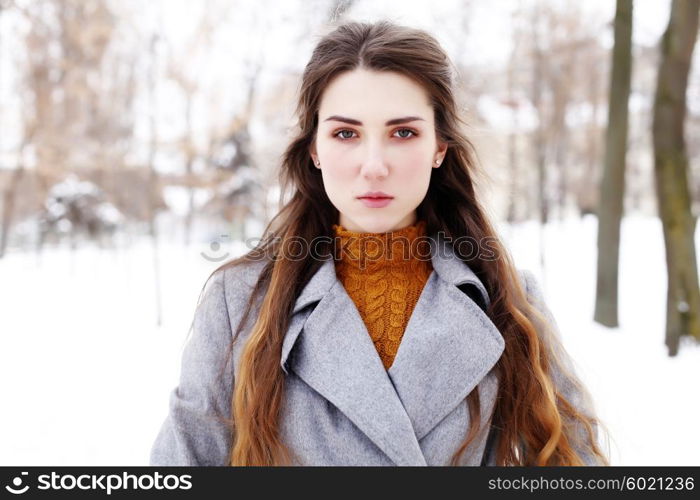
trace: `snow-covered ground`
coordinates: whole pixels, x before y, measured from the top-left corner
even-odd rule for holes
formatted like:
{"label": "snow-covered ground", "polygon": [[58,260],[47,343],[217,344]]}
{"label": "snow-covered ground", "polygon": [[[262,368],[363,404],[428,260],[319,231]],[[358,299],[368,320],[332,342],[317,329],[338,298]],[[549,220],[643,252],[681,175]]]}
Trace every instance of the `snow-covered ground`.
{"label": "snow-covered ground", "polygon": [[[240,253],[245,247],[222,244],[215,252],[207,241],[186,248],[168,242],[160,245],[163,323],[156,327],[153,253],[148,240],[109,251],[88,247],[76,250],[54,249],[42,255],[11,253],[0,261],[0,397],[4,403],[0,424],[0,465],[147,465],[149,450],[167,412],[168,397],[178,380],[180,359],[199,292],[208,274],[219,265],[200,256],[201,251],[212,257]],[[663,239],[658,219],[628,217],[623,224],[620,329],[607,329],[592,322],[595,280],[595,218],[549,224],[544,233],[546,273],[539,268],[539,226],[530,223],[501,228],[518,267],[532,269],[543,284],[548,303],[561,329],[564,343],[593,395],[599,415],[610,431],[613,465],[699,465],[700,431],[693,423],[700,412],[697,382],[700,378],[700,346],[685,342],[678,357],[668,358],[664,344],[665,284]]]}
{"label": "snow-covered ground", "polygon": [[[626,216],[622,225],[620,256],[619,328],[606,328],[592,321],[595,295],[597,220],[592,215],[583,219],[549,224],[544,232],[545,272],[540,268],[538,244],[541,226],[532,223],[501,229],[517,265],[535,272],[544,288],[547,302],[557,321],[565,346],[573,358],[582,379],[592,393],[599,416],[610,432],[610,450],[612,465],[700,465],[700,427],[685,421],[685,416],[700,415],[700,392],[694,383],[700,378],[700,345],[686,337],[677,356],[670,359],[664,341],[666,294],[665,253],[661,223],[657,218]],[[700,249],[700,240],[696,231],[696,246]]]}

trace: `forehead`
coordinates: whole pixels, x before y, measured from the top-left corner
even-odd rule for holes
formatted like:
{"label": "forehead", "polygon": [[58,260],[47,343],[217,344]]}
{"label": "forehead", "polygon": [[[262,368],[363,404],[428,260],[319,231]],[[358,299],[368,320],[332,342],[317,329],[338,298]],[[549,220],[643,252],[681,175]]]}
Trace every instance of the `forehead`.
{"label": "forehead", "polygon": [[322,95],[319,110],[319,117],[321,121],[332,115],[341,115],[369,121],[380,121],[406,115],[417,115],[432,121],[432,107],[428,93],[419,83],[404,75],[394,72],[356,69],[336,76],[327,86]]}

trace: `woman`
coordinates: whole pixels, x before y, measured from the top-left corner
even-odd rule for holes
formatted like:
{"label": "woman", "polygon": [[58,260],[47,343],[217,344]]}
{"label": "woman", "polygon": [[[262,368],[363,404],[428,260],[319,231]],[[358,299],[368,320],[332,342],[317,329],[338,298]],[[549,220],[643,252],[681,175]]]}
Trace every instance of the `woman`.
{"label": "woman", "polygon": [[180,384],[170,395],[170,412],[152,448],[151,465],[593,465],[609,463],[597,445],[598,424],[591,402],[558,338],[557,328],[530,273],[517,272],[475,196],[473,179],[476,174],[472,146],[461,131],[448,58],[434,38],[422,31],[381,22],[343,24],[319,42],[304,72],[297,111],[301,127],[282,157],[282,187],[292,189],[291,197],[267,227],[262,242],[248,254],[222,266],[211,275],[195,315],[193,336],[183,355]]}

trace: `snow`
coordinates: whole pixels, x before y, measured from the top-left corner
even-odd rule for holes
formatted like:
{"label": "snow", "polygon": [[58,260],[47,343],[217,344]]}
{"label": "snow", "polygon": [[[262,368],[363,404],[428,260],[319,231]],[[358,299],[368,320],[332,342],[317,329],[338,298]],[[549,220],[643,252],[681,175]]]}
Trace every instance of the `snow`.
{"label": "snow", "polygon": [[[565,346],[574,360],[580,376],[592,394],[599,416],[610,432],[612,465],[699,465],[700,430],[692,425],[681,425],[685,417],[700,414],[700,403],[694,383],[700,374],[700,344],[684,337],[678,356],[669,358],[664,342],[666,295],[665,254],[661,224],[658,218],[626,216],[622,225],[620,255],[619,328],[607,328],[592,321],[595,297],[597,221],[595,217],[587,215],[584,219],[549,224],[544,231],[546,273],[539,267],[539,225],[528,223],[503,230],[517,266],[534,271],[544,289],[547,302],[557,321]],[[696,248],[700,240],[696,232]]]}
{"label": "snow", "polygon": [[[163,323],[157,327],[152,246],[148,240],[121,241],[115,250],[86,246],[75,250],[50,248],[42,254],[12,252],[0,261],[0,303],[4,305],[0,321],[0,396],[5,403],[0,428],[0,465],[147,465],[150,448],[167,413],[168,395],[177,383],[181,357],[198,294],[208,275],[219,265],[201,256],[239,255],[246,247],[226,242],[215,249],[208,240],[186,247],[173,242],[160,243],[160,265]],[[539,226],[527,223],[501,228],[518,266],[536,272],[561,331],[564,344],[592,393],[599,415],[612,434],[611,451],[613,465],[699,465],[700,431],[691,424],[700,412],[700,400],[694,385],[700,378],[700,346],[685,341],[677,358],[668,358],[664,344],[665,285],[663,241],[659,219],[627,217],[623,224],[620,329],[604,328],[592,322],[595,280],[595,218],[588,218],[552,223],[544,229],[546,273],[539,268]]]}

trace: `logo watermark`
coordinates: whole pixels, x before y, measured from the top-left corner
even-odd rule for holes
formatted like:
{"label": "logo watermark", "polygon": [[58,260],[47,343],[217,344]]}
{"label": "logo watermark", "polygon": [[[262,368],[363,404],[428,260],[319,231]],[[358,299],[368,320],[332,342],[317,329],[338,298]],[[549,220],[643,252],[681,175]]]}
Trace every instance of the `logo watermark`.
{"label": "logo watermark", "polygon": [[12,486],[8,485],[5,486],[6,490],[11,493],[17,495],[25,493],[29,489],[29,485],[22,486],[23,482],[23,476],[27,476],[29,472],[21,472],[21,475],[13,478],[12,482]]}
{"label": "logo watermark", "polygon": [[[144,474],[131,474],[127,472],[120,474],[83,474],[79,475],[69,474],[60,474],[53,472],[49,474],[42,474],[37,477],[37,484],[33,489],[40,490],[81,490],[104,491],[108,495],[117,490],[190,490],[192,486],[192,476],[188,474],[178,475],[172,474],[164,475],[159,472]],[[26,480],[29,472],[21,472],[20,476],[13,478],[10,485],[6,485],[5,489],[12,494],[21,495],[30,490],[30,486]]]}
{"label": "logo watermark", "polygon": [[[454,239],[440,231],[436,237],[422,236],[410,239],[403,235],[396,236],[391,233],[373,235],[349,236],[319,236],[310,240],[302,237],[291,237],[284,240],[279,236],[264,241],[259,237],[246,238],[242,242],[249,251],[249,260],[256,261],[276,260],[282,258],[294,261],[299,261],[307,259],[324,260],[329,259],[355,261],[362,270],[379,261],[405,261],[415,259],[423,261],[431,260],[434,252],[444,257],[449,253],[456,254],[464,261],[479,260],[493,261],[498,260],[500,246],[496,237],[475,238],[468,236],[462,236]],[[201,257],[211,262],[221,262],[227,259],[232,253],[222,249],[222,241],[229,241],[229,235],[223,234],[209,244],[210,252],[200,252]]]}

